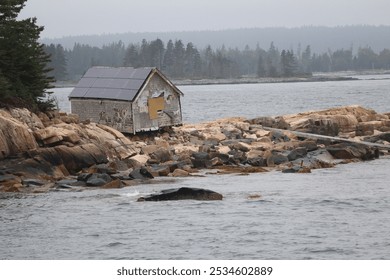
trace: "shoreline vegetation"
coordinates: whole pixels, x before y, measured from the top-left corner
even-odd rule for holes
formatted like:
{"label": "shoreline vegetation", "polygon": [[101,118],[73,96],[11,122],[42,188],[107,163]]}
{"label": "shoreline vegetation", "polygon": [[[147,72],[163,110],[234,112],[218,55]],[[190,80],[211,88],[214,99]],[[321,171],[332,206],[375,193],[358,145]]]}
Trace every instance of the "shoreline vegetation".
{"label": "shoreline vegetation", "polygon": [[[121,188],[148,183],[156,183],[181,177],[191,177],[227,174],[248,175],[252,173],[275,171],[283,173],[309,173],[314,169],[333,167],[338,164],[370,160],[389,155],[390,149],[390,113],[380,114],[374,111],[356,105],[282,116],[248,119],[239,117],[222,119],[198,124],[186,124],[182,126],[169,128],[156,132],[147,132],[135,135],[125,135],[115,129],[102,124],[79,121],[78,116],[56,111],[35,114],[24,108],[0,109],[0,192],[27,193],[43,193],[51,191],[78,191],[93,188]],[[309,135],[305,137],[294,132],[331,136],[329,139]],[[363,142],[375,143],[379,145],[367,145]],[[346,142],[341,139],[349,139],[355,142]]]}

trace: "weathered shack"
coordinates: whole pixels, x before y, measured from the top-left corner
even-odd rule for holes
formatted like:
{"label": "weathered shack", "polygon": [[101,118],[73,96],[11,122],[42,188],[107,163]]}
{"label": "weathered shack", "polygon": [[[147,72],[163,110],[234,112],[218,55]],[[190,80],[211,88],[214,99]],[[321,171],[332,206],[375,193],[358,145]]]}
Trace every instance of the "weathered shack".
{"label": "weathered shack", "polygon": [[139,68],[123,67],[119,68],[105,67],[92,67],[84,75],[69,96],[72,113],[78,114],[82,121],[89,120],[93,122],[105,124],[110,126],[122,132],[133,133],[156,130],[163,127],[179,125],[182,124],[182,115],[180,98],[183,94],[175,85],[156,68],[149,67],[145,68]]}

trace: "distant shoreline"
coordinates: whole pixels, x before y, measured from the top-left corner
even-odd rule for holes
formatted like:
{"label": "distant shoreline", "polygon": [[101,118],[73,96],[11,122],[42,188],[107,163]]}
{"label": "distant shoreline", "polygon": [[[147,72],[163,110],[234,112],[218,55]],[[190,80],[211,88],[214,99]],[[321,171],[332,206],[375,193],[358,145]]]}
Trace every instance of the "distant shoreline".
{"label": "distant shoreline", "polygon": [[[177,80],[172,80],[173,83],[178,86],[197,85],[212,85],[235,84],[249,84],[272,83],[283,83],[306,82],[316,82],[335,81],[358,80],[360,79],[351,77],[325,76],[315,76],[313,77],[300,77],[278,78],[244,78],[222,79],[205,79],[193,80],[189,79]],[[68,88],[76,86],[77,82],[58,82],[53,85],[55,89],[56,88]]]}
{"label": "distant shoreline", "polygon": [[268,78],[248,78],[226,79],[211,79],[189,80],[173,80],[174,84],[179,86],[186,85],[212,85],[233,84],[249,84],[272,83],[284,83],[307,82],[316,82],[335,81],[358,80],[358,78],[348,77],[340,77],[334,76],[330,77],[324,76],[315,76],[311,77],[302,77]]}
{"label": "distant shoreline", "polygon": [[[276,78],[268,77],[263,78],[255,77],[246,77],[227,79],[172,79],[173,83],[178,86],[197,85],[212,85],[235,84],[249,84],[272,83],[285,83],[308,82],[316,82],[339,81],[349,81],[360,80],[359,78],[351,76],[368,75],[381,75],[390,74],[390,71],[382,71],[378,70],[372,71],[368,70],[363,72],[349,72],[351,71],[343,72],[315,73],[313,76],[307,77],[274,77]],[[54,84],[54,88],[66,88],[75,87],[77,83],[76,81],[59,81]]]}

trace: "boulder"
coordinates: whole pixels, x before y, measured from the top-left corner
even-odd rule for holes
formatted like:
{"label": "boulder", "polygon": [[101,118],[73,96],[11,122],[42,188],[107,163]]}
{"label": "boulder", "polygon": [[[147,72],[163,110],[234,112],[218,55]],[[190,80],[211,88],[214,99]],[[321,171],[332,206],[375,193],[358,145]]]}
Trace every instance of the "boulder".
{"label": "boulder", "polygon": [[129,177],[133,179],[143,180],[152,179],[155,177],[149,172],[149,170],[144,167],[140,167],[142,168],[137,168],[130,172]]}
{"label": "boulder", "polygon": [[145,155],[134,155],[136,156],[132,156],[129,160],[135,163],[134,164],[134,165],[138,165],[142,166],[146,164],[150,158],[149,156]]}
{"label": "boulder", "polygon": [[154,151],[149,155],[151,159],[152,160],[156,163],[161,163],[166,162],[172,160],[172,156],[170,151],[168,149],[164,148],[158,148],[158,149]]}
{"label": "boulder", "polygon": [[170,167],[167,165],[156,165],[151,167],[152,169],[151,173],[154,177],[159,176],[168,176],[171,172]]}
{"label": "boulder", "polygon": [[267,166],[271,167],[276,165],[280,165],[281,164],[289,161],[288,157],[284,155],[277,153],[272,153],[268,158],[267,156],[266,163],[267,161]]}
{"label": "boulder", "polygon": [[307,149],[304,147],[300,147],[291,151],[287,156],[287,157],[289,161],[293,161],[299,158],[301,158],[307,155]]}
{"label": "boulder", "polygon": [[192,164],[195,168],[206,168],[211,167],[210,158],[209,154],[205,152],[195,152],[197,153],[193,153],[191,158]]}
{"label": "boulder", "polygon": [[189,176],[189,172],[186,171],[181,169],[175,169],[173,173],[172,172],[172,177],[185,177]]}
{"label": "boulder", "polygon": [[98,187],[103,186],[111,182],[112,182],[112,178],[107,174],[103,173],[101,174],[95,173],[97,174],[93,174],[87,179],[86,184],[87,186]]}
{"label": "boulder", "polygon": [[289,124],[285,121],[284,117],[282,117],[280,116],[275,118],[271,117],[260,117],[247,121],[251,124],[254,124],[261,125],[265,127],[268,127],[282,129],[288,129],[290,128]]}
{"label": "boulder", "polygon": [[24,123],[12,117],[8,112],[4,110],[0,110],[0,159],[20,153],[30,150],[38,148],[38,145],[32,133],[30,128]]}
{"label": "boulder", "polygon": [[123,184],[121,180],[120,179],[116,179],[102,186],[101,187],[105,189],[111,189],[122,188],[123,186]]}
{"label": "boulder", "polygon": [[240,141],[232,145],[232,149],[241,150],[239,151],[247,152],[251,150],[251,145],[247,144],[248,143],[240,142]]}
{"label": "boulder", "polygon": [[54,149],[58,154],[67,170],[72,174],[77,172],[84,168],[90,167],[95,164],[107,163],[108,161],[105,152],[94,144],[87,144],[73,147],[61,146],[56,146]]}
{"label": "boulder", "polygon": [[374,136],[366,137],[365,136],[364,141],[376,143],[374,142],[384,142],[382,141],[390,142],[390,132],[384,132],[386,133],[381,133]]}
{"label": "boulder", "polygon": [[361,144],[342,143],[340,144],[333,145],[327,148],[327,150],[334,158],[339,159],[354,159],[367,160],[376,158],[378,154],[377,149],[372,149],[366,146]]}
{"label": "boulder", "polygon": [[69,142],[75,144],[79,143],[81,139],[79,135],[72,128],[72,126],[66,125],[68,126],[63,126],[60,125],[56,126],[52,126],[37,130],[34,131],[34,135],[37,141],[41,141],[46,145],[50,145],[63,141]]}
{"label": "boulder", "polygon": [[146,197],[141,197],[136,201],[157,201],[178,200],[222,200],[223,196],[216,192],[210,190],[197,188],[191,188],[183,187],[181,188],[164,190],[159,193],[150,195]]}

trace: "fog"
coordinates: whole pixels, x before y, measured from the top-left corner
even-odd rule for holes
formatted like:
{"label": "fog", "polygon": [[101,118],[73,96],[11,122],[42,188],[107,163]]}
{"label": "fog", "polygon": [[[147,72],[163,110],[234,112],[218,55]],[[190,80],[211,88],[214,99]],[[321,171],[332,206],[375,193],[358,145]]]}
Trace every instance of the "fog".
{"label": "fog", "polygon": [[76,35],[133,32],[159,32],[205,30],[217,30],[254,27],[295,27],[312,25],[331,26],[364,24],[371,25],[390,25],[390,18],[388,14],[390,7],[390,1],[386,0],[279,0],[242,0],[238,1],[214,0],[172,0],[168,1],[158,0],[141,1],[113,0],[107,1],[85,0],[72,1],[66,0],[28,0],[26,6],[20,15],[21,18],[30,17],[38,17],[38,24],[45,27],[42,37],[52,38]]}

